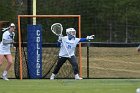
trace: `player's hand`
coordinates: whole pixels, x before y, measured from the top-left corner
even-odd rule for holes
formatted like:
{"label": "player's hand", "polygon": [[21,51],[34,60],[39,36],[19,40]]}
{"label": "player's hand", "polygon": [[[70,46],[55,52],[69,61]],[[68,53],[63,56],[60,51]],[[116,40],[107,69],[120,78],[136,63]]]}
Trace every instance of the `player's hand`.
{"label": "player's hand", "polygon": [[14,50],[16,50],[16,47],[13,47]]}
{"label": "player's hand", "polygon": [[63,35],[60,35],[58,38],[58,42],[61,42],[62,40]]}
{"label": "player's hand", "polygon": [[94,36],[96,35],[92,35],[90,36],[85,37],[87,38],[85,39],[90,40],[94,39]]}

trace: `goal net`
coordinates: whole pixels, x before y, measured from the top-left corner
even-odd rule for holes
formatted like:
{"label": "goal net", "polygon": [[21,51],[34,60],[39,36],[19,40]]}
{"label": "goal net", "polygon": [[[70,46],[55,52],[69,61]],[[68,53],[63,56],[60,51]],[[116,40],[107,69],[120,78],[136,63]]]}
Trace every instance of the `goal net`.
{"label": "goal net", "polygon": [[[66,35],[65,30],[67,28],[72,27],[76,29],[77,31],[77,37],[81,37],[80,27],[81,27],[80,19],[80,15],[35,15],[37,16],[29,15],[18,15],[18,40],[16,52],[15,63],[14,70],[15,68],[15,74],[16,78],[21,78],[19,79],[27,78],[31,78],[31,75],[30,68],[35,68],[29,63],[31,62],[29,56],[28,56],[30,52],[34,52],[35,51],[31,48],[35,46],[32,46],[28,47],[28,45],[31,45],[28,41],[29,38],[34,38],[34,34],[32,34],[37,32],[33,32],[28,38],[28,33],[29,35],[27,26],[33,24],[33,21],[36,20],[35,23],[37,25],[41,25],[42,29],[41,27],[42,33],[41,31],[42,36],[41,47],[42,47],[41,56],[41,62],[42,62],[40,67],[42,67],[41,70],[42,75],[41,78],[49,78],[56,64],[58,58],[59,46],[58,48],[56,43],[58,38],[58,37],[51,32],[51,25],[54,23],[60,23],[62,24],[64,29],[63,34],[64,35]],[[62,67],[59,72],[56,78],[73,78],[73,71],[71,66],[69,62],[67,61]],[[76,54],[79,66],[80,76],[82,73],[81,64],[82,66],[81,57],[81,44],[77,45]],[[31,56],[36,59],[36,55],[32,54]],[[31,64],[36,64],[37,63],[33,63]],[[31,73],[35,73],[37,72],[33,72]],[[29,49],[30,47],[30,51]],[[33,65],[35,66],[37,65]]]}

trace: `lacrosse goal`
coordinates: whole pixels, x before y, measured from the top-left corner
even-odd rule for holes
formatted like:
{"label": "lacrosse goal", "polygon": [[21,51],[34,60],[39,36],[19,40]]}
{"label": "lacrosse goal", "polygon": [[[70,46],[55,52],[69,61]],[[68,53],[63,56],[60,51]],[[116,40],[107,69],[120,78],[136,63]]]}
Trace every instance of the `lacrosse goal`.
{"label": "lacrosse goal", "polygon": [[[51,74],[53,69],[56,64],[59,48],[58,48],[56,43],[58,37],[54,35],[51,31],[51,25],[54,23],[60,23],[62,24],[64,29],[63,34],[66,35],[65,30],[67,28],[72,27],[76,29],[77,31],[77,37],[81,38],[81,19],[80,15],[34,15],[36,16],[30,15],[18,15],[18,43],[16,51],[15,62],[15,67],[14,65],[16,79],[17,78],[21,78],[20,79],[26,78],[30,78],[28,68],[29,68],[28,61],[29,63],[28,53],[26,53],[31,51],[28,51],[27,43],[28,39],[27,36],[28,32],[27,27],[29,24],[33,24],[33,19],[36,19],[36,25],[41,25],[42,29],[42,78],[49,78]],[[72,68],[69,62],[66,62],[62,67],[60,70],[58,76],[57,74],[57,78],[73,78],[74,75],[73,74]],[[79,66],[80,75],[82,75],[82,69],[81,50],[81,44],[77,45],[76,54]]]}

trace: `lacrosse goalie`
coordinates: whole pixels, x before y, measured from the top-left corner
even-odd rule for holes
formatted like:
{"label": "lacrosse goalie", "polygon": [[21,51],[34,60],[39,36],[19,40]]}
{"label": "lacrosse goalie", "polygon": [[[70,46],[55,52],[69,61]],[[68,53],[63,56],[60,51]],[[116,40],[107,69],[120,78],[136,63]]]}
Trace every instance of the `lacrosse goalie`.
{"label": "lacrosse goalie", "polygon": [[84,42],[94,39],[94,35],[88,36],[85,38],[76,38],[76,30],[73,28],[70,28],[66,29],[66,32],[67,36],[59,36],[58,41],[58,46],[60,46],[59,57],[57,63],[57,65],[56,65],[52,74],[50,78],[50,80],[54,80],[55,77],[64,63],[67,61],[65,60],[68,60],[72,66],[74,72],[75,78],[75,80],[79,80],[83,79],[79,76],[79,73],[78,66],[75,54],[75,49],[78,43],[79,45],[79,42]]}

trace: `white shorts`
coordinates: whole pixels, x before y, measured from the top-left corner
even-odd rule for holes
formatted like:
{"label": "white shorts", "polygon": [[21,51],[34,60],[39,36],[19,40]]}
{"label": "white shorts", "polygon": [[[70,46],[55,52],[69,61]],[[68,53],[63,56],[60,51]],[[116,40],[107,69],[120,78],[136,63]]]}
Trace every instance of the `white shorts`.
{"label": "white shorts", "polygon": [[9,50],[0,50],[0,55],[6,55],[11,54],[11,51]]}
{"label": "white shorts", "polygon": [[3,45],[1,42],[0,44],[0,55],[4,55],[11,54],[10,47],[10,45]]}

